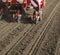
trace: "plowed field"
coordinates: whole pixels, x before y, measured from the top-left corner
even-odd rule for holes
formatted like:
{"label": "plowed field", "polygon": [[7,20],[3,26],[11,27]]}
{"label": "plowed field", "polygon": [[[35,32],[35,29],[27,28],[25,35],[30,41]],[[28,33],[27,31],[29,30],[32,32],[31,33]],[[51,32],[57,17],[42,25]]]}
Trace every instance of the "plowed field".
{"label": "plowed field", "polygon": [[60,35],[60,27],[59,29],[60,25],[59,22],[60,24],[60,0],[46,0],[46,7],[47,8],[43,9],[43,20],[38,23],[37,25],[33,24],[30,23],[29,20],[22,22],[19,23],[15,22],[6,22],[9,20],[6,21],[5,19],[1,20],[0,21],[0,55],[60,55],[60,39],[59,41]]}

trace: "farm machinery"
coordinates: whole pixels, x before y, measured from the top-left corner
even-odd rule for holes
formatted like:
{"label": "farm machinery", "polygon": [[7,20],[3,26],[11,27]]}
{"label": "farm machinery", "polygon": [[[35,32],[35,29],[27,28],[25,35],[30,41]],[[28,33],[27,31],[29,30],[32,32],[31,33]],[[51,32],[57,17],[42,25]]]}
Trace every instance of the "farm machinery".
{"label": "farm machinery", "polygon": [[[33,0],[6,0],[6,2],[4,2],[1,0],[0,1],[0,19],[2,19],[2,16],[10,17],[11,20],[17,20],[18,24],[20,21],[20,20],[22,17],[27,18],[31,18],[31,20],[35,22],[37,24],[39,21],[40,20],[42,19],[42,7],[44,6],[44,2],[43,4],[44,0],[43,1],[42,3],[42,0],[37,0],[39,1]],[[40,12],[39,13],[39,11],[40,11]],[[41,13],[41,14],[40,15],[40,13]]]}

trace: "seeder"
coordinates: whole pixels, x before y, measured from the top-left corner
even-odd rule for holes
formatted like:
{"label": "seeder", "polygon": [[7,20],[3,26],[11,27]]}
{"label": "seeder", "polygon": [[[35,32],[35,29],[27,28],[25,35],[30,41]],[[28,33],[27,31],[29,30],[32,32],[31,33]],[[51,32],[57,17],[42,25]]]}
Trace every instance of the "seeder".
{"label": "seeder", "polygon": [[[13,20],[17,20],[18,22],[19,23],[22,16],[24,16],[24,18],[31,18],[31,20],[32,20],[36,23],[38,23],[39,20],[42,20],[42,7],[44,6],[44,2],[43,4],[44,0],[7,0],[6,2],[0,1],[0,20],[4,14],[7,18],[8,16]],[[41,11],[41,15],[40,13]]]}

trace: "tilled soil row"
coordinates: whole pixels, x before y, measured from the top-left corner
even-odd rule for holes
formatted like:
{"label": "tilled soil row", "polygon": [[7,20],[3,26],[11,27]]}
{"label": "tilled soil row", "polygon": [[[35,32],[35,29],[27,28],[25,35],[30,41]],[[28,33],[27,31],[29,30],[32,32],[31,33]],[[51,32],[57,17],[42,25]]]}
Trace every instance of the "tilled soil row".
{"label": "tilled soil row", "polygon": [[3,26],[0,31],[0,36],[2,37],[6,35],[4,34],[7,34],[11,32],[11,31],[15,29],[12,29],[18,27],[21,23],[20,24],[14,23],[4,23],[6,24],[1,26]]}
{"label": "tilled soil row", "polygon": [[[36,38],[38,37],[33,37],[37,35],[36,33],[38,32],[39,28],[38,27],[35,29],[35,28],[27,34],[26,33],[26,37],[23,39],[17,42],[19,43],[14,46],[16,47],[12,47],[14,48],[10,51],[11,52],[6,55],[11,55],[15,54],[13,55],[17,54],[21,55],[21,54],[25,55],[26,54],[27,55],[28,52],[26,53],[27,48],[28,50],[29,44],[31,48],[31,43],[29,43],[33,40],[34,42],[35,38],[38,39]],[[56,2],[56,1],[55,0],[55,2]],[[55,5],[56,5],[56,4],[55,3]],[[40,25],[37,25],[38,26]],[[41,27],[42,26],[40,26],[40,27]]]}
{"label": "tilled soil row", "polygon": [[9,31],[10,30],[17,25],[13,23],[11,23],[6,26],[5,27],[5,28],[0,30],[1,33],[0,34],[1,37],[5,36],[5,33],[6,35]]}
{"label": "tilled soil row", "polygon": [[56,6],[56,11],[53,13],[56,13],[52,15],[54,16],[50,18],[54,19],[53,20],[53,22],[50,28],[46,33],[44,36],[45,38],[43,42],[41,43],[43,44],[39,44],[40,42],[38,44],[39,46],[37,52],[33,55],[59,55],[60,54],[59,51],[59,47],[57,46],[60,46],[59,44],[56,44],[59,42],[60,34],[60,23],[59,25],[60,21],[60,17],[59,19],[60,15],[60,11],[59,13],[60,9],[60,1],[57,7]]}
{"label": "tilled soil row", "polygon": [[[4,38],[3,38],[0,40],[0,53],[2,50],[9,46],[9,43],[11,45],[12,42],[12,45],[13,45],[13,42],[15,43],[19,38],[22,38],[17,35],[22,34],[20,36],[22,36],[24,32],[26,32],[31,25],[27,26],[27,24],[24,24],[24,25],[21,24],[20,26],[17,27]],[[17,40],[14,42],[14,40]],[[26,29],[26,30],[25,30]],[[24,31],[23,30],[24,30]],[[6,51],[6,50],[5,51]]]}
{"label": "tilled soil row", "polygon": [[0,20],[0,30],[4,28],[6,26],[8,25],[6,24],[10,24],[5,21]]}
{"label": "tilled soil row", "polygon": [[[25,50],[26,52],[25,48],[26,50],[26,46],[27,48],[28,46],[31,42],[33,38],[33,41],[35,37],[33,36],[37,35],[37,33],[40,27],[41,27],[41,23],[39,24],[35,25],[37,26],[32,27],[31,31],[30,29],[26,34],[24,34],[22,39],[17,41],[19,42],[14,46],[13,47],[12,51],[13,49],[12,54],[13,55],[14,54],[16,53],[15,50],[20,52],[22,55]],[[11,55],[11,54],[8,53],[8,55]],[[26,55],[28,53],[27,51]],[[38,26],[39,26],[39,27],[38,28]],[[34,29],[34,27],[35,27],[35,28]]]}

